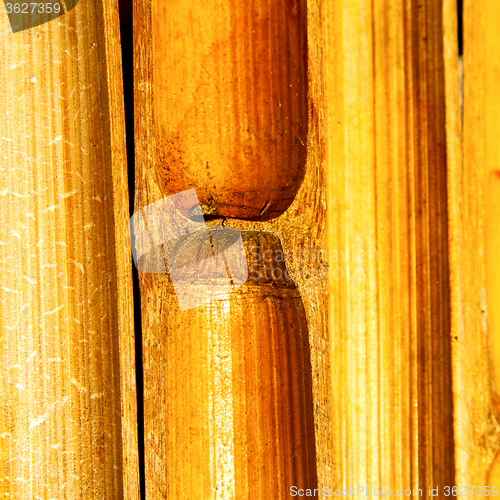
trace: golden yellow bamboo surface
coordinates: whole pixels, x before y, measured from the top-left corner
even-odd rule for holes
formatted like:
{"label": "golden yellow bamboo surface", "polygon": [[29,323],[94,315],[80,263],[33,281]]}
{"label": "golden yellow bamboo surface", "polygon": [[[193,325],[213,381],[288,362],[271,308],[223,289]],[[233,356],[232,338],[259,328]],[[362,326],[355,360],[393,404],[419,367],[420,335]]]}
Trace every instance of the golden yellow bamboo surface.
{"label": "golden yellow bamboo surface", "polygon": [[[181,311],[170,274],[140,273],[144,399],[144,472],[147,499],[289,499],[292,488],[356,489],[360,498],[368,497],[366,488],[430,497],[430,487],[447,499],[445,486],[500,486],[500,9],[496,0],[464,0],[463,123],[460,115],[456,1],[452,0],[311,0],[201,1],[134,0],[135,210],[145,216],[148,230],[163,223],[147,215],[150,204],[184,189],[197,188],[211,241],[192,239],[186,260],[218,250],[214,238],[222,223],[241,232],[250,280],[235,288],[240,276],[225,263],[234,289],[227,297],[226,280],[211,277],[202,291],[212,301]],[[6,15],[0,22],[0,250],[0,499],[139,499],[139,479],[133,309],[118,5],[115,0],[81,0],[70,12],[39,26],[12,34]],[[170,247],[165,243],[156,263],[168,262]],[[201,215],[182,205],[183,216]]]}
{"label": "golden yellow bamboo surface", "polygon": [[0,26],[0,89],[0,139],[2,158],[0,169],[0,457],[0,497],[7,499],[139,499],[132,302],[128,207],[118,13],[117,2],[84,0],[68,13],[50,22],[13,34],[4,15]]}
{"label": "golden yellow bamboo surface", "polygon": [[453,390],[452,383],[452,344],[461,341],[451,335],[451,305],[449,269],[447,175],[451,164],[456,170],[458,99],[458,84],[455,5],[451,2],[386,0],[380,2],[336,0],[325,3],[325,88],[327,107],[327,257],[329,265],[329,318],[332,367],[332,415],[335,463],[333,479],[337,487],[365,486],[395,490],[422,488],[422,496],[428,496],[428,487],[455,485]]}
{"label": "golden yellow bamboo surface", "polygon": [[500,343],[500,306],[499,227],[500,180],[498,173],[500,166],[500,35],[498,28],[500,13],[498,3],[490,0],[475,2],[465,0],[464,5],[464,63],[463,164],[450,175],[450,197],[453,201],[456,246],[452,262],[456,272],[458,328],[459,343],[454,361],[454,375],[457,381],[457,394],[455,400],[457,419],[457,482],[500,487],[500,460],[496,458],[489,477],[490,467],[499,447]]}

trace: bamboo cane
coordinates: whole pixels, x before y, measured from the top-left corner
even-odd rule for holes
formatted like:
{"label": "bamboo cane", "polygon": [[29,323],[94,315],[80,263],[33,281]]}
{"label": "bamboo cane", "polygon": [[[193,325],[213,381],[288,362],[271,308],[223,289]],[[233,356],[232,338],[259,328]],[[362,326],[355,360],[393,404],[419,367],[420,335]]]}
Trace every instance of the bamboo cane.
{"label": "bamboo cane", "polygon": [[[498,423],[500,417],[500,257],[500,128],[500,34],[498,30],[498,24],[500,20],[500,11],[497,3],[491,2],[485,2],[484,9],[484,25],[485,29],[482,35],[484,46],[484,53],[487,57],[484,68],[483,96],[475,94],[474,98],[481,100],[484,107],[484,152],[483,179],[485,196],[483,202],[485,250],[487,310],[488,333],[491,343],[491,369],[493,406]],[[497,429],[497,454],[488,479],[489,484],[500,489],[500,429]],[[479,6],[466,3],[467,8],[473,10],[473,16],[477,15]],[[475,74],[467,74],[467,84]]]}
{"label": "bamboo cane", "polygon": [[1,93],[0,98],[2,163],[0,167],[0,244],[2,248],[0,286],[1,344],[0,373],[0,497],[14,499],[95,499],[139,498],[138,480],[131,274],[129,253],[127,183],[125,166],[123,108],[117,2],[84,1],[65,15],[47,23],[12,34],[5,15],[0,22]]}
{"label": "bamboo cane", "polygon": [[[463,336],[462,345],[457,357],[457,365],[463,368],[458,372],[461,390],[459,402],[462,418],[460,459],[462,484],[500,487],[500,458],[493,456],[499,449],[500,385],[500,354],[499,277],[498,253],[500,249],[498,228],[500,185],[498,174],[500,154],[499,143],[499,59],[500,55],[498,27],[500,13],[496,2],[486,0],[477,2],[464,1],[464,102],[463,125],[463,168],[455,173],[458,180],[454,189],[460,216],[460,237],[461,249],[457,265],[461,278],[461,315]],[[478,489],[473,496],[484,496]]]}
{"label": "bamboo cane", "polygon": [[325,4],[326,32],[325,89],[327,102],[327,254],[329,266],[329,313],[333,375],[332,389],[334,453],[337,458],[333,474],[336,485],[362,485],[377,490],[421,490],[421,496],[429,496],[429,488],[454,485],[453,401],[451,372],[450,295],[448,264],[447,167],[453,159],[447,155],[446,146],[450,122],[447,113],[445,89],[455,91],[458,100],[458,75],[448,89],[445,74],[451,73],[448,47],[452,44],[449,30],[455,7],[450,2],[416,1],[353,2],[340,0]]}
{"label": "bamboo cane", "polygon": [[[487,153],[484,176],[486,196],[484,200],[484,205],[485,216],[484,221],[486,260],[486,284],[488,323],[488,334],[491,340],[491,353],[492,403],[497,419],[500,418],[500,266],[499,262],[500,248],[500,178],[498,140],[498,134],[500,130],[498,115],[491,113],[491,109],[485,113],[488,120],[486,125],[485,144]],[[485,99],[485,104],[491,103],[492,108],[495,109],[500,95],[496,87],[500,81],[498,73],[494,75],[488,75]],[[498,451],[487,480],[486,484],[497,487],[500,493],[500,452],[497,439],[496,447]],[[490,29],[494,27],[490,24]]]}
{"label": "bamboo cane", "polygon": [[[135,205],[137,211],[173,192],[167,189],[166,178],[158,167],[164,159],[164,138],[159,123],[168,120],[168,109],[158,105],[158,73],[154,63],[157,59],[154,53],[158,44],[152,24],[155,6],[146,2],[138,2],[134,5],[136,70],[135,74],[136,130],[136,180]],[[309,135],[307,139],[309,160],[306,166],[305,182],[292,205],[283,217],[261,225],[232,218],[231,224],[242,229],[269,230],[277,233],[286,243],[287,251],[296,252],[306,246],[317,248],[318,236],[322,231],[321,150],[320,119],[321,90],[320,73],[316,72],[308,80],[312,82],[310,108]],[[299,261],[287,258],[287,262],[292,264],[291,272],[297,280],[304,303],[308,323],[312,370],[312,389],[314,401],[314,420],[316,444],[321,436],[322,448],[316,448],[316,461],[318,477],[325,477],[332,464],[330,441],[331,437],[329,415],[328,396],[330,389],[328,381],[328,343],[325,337],[324,325],[325,311],[320,304],[324,297],[324,284],[311,268],[310,260]],[[155,477],[164,477],[164,463],[151,451],[145,453],[153,467],[146,470],[148,478],[147,494],[154,498],[169,487],[166,483],[155,484]],[[167,333],[160,328],[159,313],[149,302],[141,307],[149,326],[143,328],[143,342],[145,346],[149,345],[149,339],[164,338]],[[141,301],[156,295],[170,302],[162,276],[140,275],[141,287]],[[320,15],[316,2],[311,2],[312,8],[308,16],[315,26],[309,47],[309,67],[314,66],[316,71],[321,70],[320,60],[315,57],[311,58],[311,53],[318,55]],[[156,441],[168,433],[164,426],[148,433],[152,441],[146,440],[145,446],[152,450],[165,446],[166,440],[160,444]],[[145,354],[144,362],[151,374],[144,374],[151,381],[165,371],[165,367],[148,359]],[[218,107],[214,107],[213,123],[222,122],[219,126],[228,128],[227,116],[221,113]],[[260,205],[257,213],[232,212],[234,216],[257,218],[264,205]],[[160,405],[152,406],[148,403],[145,408],[145,414],[167,410]],[[241,69],[241,79],[245,78],[244,72],[253,71],[253,65]],[[226,138],[224,143],[233,148],[239,148]],[[205,327],[209,331],[217,328],[209,322]],[[249,171],[249,177],[255,185],[256,176]],[[218,128],[214,127],[213,137],[218,138]],[[227,5],[218,14],[226,16]],[[288,494],[281,488],[276,495]],[[225,199],[231,203],[231,191]],[[217,82],[228,77],[223,73]],[[249,104],[239,103],[243,110]],[[260,334],[267,335],[263,325]],[[215,22],[210,16],[206,23]],[[254,95],[257,103],[262,98]],[[198,127],[208,133],[207,127]],[[189,475],[185,481],[194,481]],[[213,497],[217,497],[217,491],[212,491]],[[199,70],[195,64],[191,71]],[[174,328],[172,335],[179,336]],[[158,113],[164,113],[165,117],[159,117]],[[262,189],[268,195],[265,184]],[[296,168],[293,164],[286,168]],[[265,175],[260,178],[265,183]],[[222,94],[221,101],[227,97]],[[205,175],[203,169],[199,175]],[[172,401],[175,407],[180,406]]]}

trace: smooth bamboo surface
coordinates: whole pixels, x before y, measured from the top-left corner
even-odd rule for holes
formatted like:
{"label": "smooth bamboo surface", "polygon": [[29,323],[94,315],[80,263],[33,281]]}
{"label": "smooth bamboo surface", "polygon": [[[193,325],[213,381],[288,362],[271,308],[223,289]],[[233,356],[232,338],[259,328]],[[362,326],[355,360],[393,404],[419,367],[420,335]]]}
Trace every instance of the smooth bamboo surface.
{"label": "smooth bamboo surface", "polygon": [[496,459],[489,475],[491,465],[499,448],[499,412],[500,376],[499,269],[498,256],[500,251],[498,226],[500,191],[498,173],[500,156],[499,133],[500,36],[498,30],[500,15],[497,2],[486,0],[475,2],[465,0],[464,5],[464,56],[463,167],[455,170],[449,192],[455,207],[454,221],[457,227],[454,261],[457,276],[458,333],[460,341],[455,360],[455,374],[457,382],[456,412],[458,416],[457,483],[500,486],[500,460]]}
{"label": "smooth bamboo surface", "polygon": [[[484,73],[482,97],[475,86],[475,99],[481,100],[484,107],[484,149],[483,178],[485,197],[483,198],[484,230],[486,261],[486,296],[488,333],[491,343],[491,364],[493,406],[498,424],[500,417],[500,33],[498,29],[500,21],[500,10],[498,4],[490,1],[484,4],[484,31],[481,36],[486,57],[483,68]],[[500,488],[500,429],[497,428],[496,445],[497,454],[489,478],[490,484]],[[479,16],[479,5],[468,5],[469,9],[474,9],[473,16]],[[467,77],[467,83],[476,75],[472,71]],[[469,44],[475,44],[477,39],[473,39]]]}
{"label": "smooth bamboo surface", "polygon": [[[286,264],[302,298],[307,322],[310,350],[317,478],[318,484],[327,484],[331,481],[333,466],[330,395],[331,389],[329,367],[329,344],[326,329],[326,286],[325,265],[321,251],[325,208],[323,162],[324,157],[323,114],[323,83],[321,11],[318,1],[309,1],[307,7],[308,37],[308,115],[307,156],[304,179],[292,204],[282,216],[269,222],[254,222],[228,219],[227,224],[242,230],[264,230],[272,232],[278,236],[285,252]],[[157,88],[153,76],[154,51],[151,2],[137,1],[134,5],[135,105],[136,154],[135,207],[136,211],[172,193],[160,180],[155,169],[160,162],[158,143],[162,140],[158,125],[154,97]],[[149,324],[155,324],[154,318],[158,319],[161,311],[142,305],[143,315],[147,314]],[[158,294],[165,294],[161,275],[147,276],[147,280],[157,280],[150,286],[156,289]],[[160,336],[152,329],[143,329],[143,346],[147,343],[147,338]],[[151,476],[163,477],[164,471],[159,468],[145,472]],[[218,496],[214,490],[212,498],[233,498],[230,496]],[[147,488],[146,498],[155,498]]]}
{"label": "smooth bamboo surface", "polygon": [[[329,319],[332,363],[333,453],[336,458],[332,479],[336,488],[360,486],[389,489],[422,489],[421,496],[429,496],[428,487],[453,486],[455,481],[453,397],[452,386],[452,342],[459,341],[451,337],[451,303],[449,270],[447,173],[457,154],[456,120],[458,116],[458,50],[456,46],[456,11],[453,2],[387,0],[380,2],[337,0],[325,3],[325,88],[327,107],[327,258],[329,266]],[[455,149],[448,147],[449,133],[455,141]],[[451,85],[446,78],[451,74],[456,79]],[[455,106],[449,118],[448,106]]]}
{"label": "smooth bamboo surface", "polygon": [[3,15],[0,30],[0,89],[0,140],[3,161],[0,166],[0,354],[0,497],[7,499],[139,499],[130,245],[128,231],[128,206],[118,14],[117,2],[84,0],[67,14],[43,25],[13,35]]}
{"label": "smooth bamboo surface", "polygon": [[[297,289],[287,273],[279,240],[271,232],[242,232],[249,274],[247,282],[229,295],[225,295],[226,280],[215,277],[206,279],[204,287],[197,287],[194,293],[202,298],[209,293],[213,301],[181,312],[170,276],[141,273],[141,291],[143,326],[146,333],[144,351],[146,489],[149,498],[228,498],[243,499],[288,498],[291,485],[301,488],[317,487],[310,359],[305,311]],[[194,238],[195,244],[188,242],[181,255],[190,258],[202,254],[203,245]],[[212,239],[216,254],[221,254],[225,248],[217,249],[212,226]],[[210,266],[206,262],[199,272],[210,271]],[[240,276],[232,272],[232,280],[239,280]],[[150,314],[151,310],[158,311],[157,315]]]}
{"label": "smooth bamboo surface", "polygon": [[158,175],[166,190],[175,193],[196,187],[203,213],[252,220],[267,220],[281,215],[292,202],[304,177],[307,148],[307,44],[306,39],[307,13],[305,0],[260,0],[249,3],[240,1],[218,2],[213,0],[169,1],[152,1],[152,26],[154,99]]}
{"label": "smooth bamboo surface", "polygon": [[[484,220],[486,263],[486,289],[488,328],[488,335],[491,340],[490,362],[491,362],[490,370],[492,381],[492,401],[497,421],[500,416],[500,259],[500,180],[498,140],[500,129],[500,123],[498,115],[486,112],[488,132],[485,134],[487,153],[484,176],[486,196],[484,200],[485,215]],[[498,437],[499,428],[495,445],[497,453],[486,484],[500,488],[500,453]],[[497,102],[500,97],[500,92],[496,89],[489,87],[485,97],[486,103],[492,102],[493,109],[499,108]],[[500,74],[497,67],[494,77],[487,78],[489,85],[500,85]]]}

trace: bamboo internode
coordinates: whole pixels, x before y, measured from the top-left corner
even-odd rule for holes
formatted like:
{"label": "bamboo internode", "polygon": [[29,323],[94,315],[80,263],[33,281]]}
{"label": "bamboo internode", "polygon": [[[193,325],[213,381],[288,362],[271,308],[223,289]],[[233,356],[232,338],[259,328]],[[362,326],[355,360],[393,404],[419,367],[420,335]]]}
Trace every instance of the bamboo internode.
{"label": "bamboo internode", "polygon": [[267,220],[278,216],[286,210],[293,200],[304,175],[307,150],[307,79],[306,6],[303,0],[260,0],[253,2],[219,2],[211,0],[171,1],[154,0],[152,4],[152,23],[154,106],[158,162],[156,166],[160,180],[167,192],[174,193],[195,188],[204,214],[255,220]]}
{"label": "bamboo internode", "polygon": [[[149,498],[286,498],[292,486],[311,489],[317,486],[312,397],[312,382],[306,319],[301,299],[283,261],[283,252],[278,239],[270,233],[242,231],[248,266],[248,281],[224,298],[226,280],[212,277],[206,280],[205,288],[196,287],[196,293],[212,296],[213,301],[181,312],[173,285],[166,275],[141,274],[144,344],[146,487]],[[196,244],[183,251],[196,256],[201,250]],[[205,275],[209,265],[200,267],[200,273]],[[150,315],[151,310],[159,311],[157,315]]]}
{"label": "bamboo internode", "polygon": [[454,375],[457,387],[455,402],[457,410],[458,471],[456,483],[500,486],[500,458],[499,451],[500,385],[500,280],[499,254],[500,180],[498,173],[500,162],[500,72],[500,35],[498,28],[500,13],[497,2],[490,0],[473,1],[465,0],[464,5],[464,69],[463,92],[464,101],[462,146],[463,154],[463,165],[455,170],[450,178],[450,198],[454,203],[456,232],[453,236],[456,244],[452,262],[457,276],[458,332],[460,343],[456,353]]}

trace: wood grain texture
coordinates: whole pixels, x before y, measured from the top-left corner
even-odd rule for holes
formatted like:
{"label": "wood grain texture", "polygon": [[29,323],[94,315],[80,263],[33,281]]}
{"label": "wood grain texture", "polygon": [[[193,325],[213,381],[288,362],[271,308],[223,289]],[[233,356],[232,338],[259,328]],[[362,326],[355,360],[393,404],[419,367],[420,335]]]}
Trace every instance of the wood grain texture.
{"label": "wood grain texture", "polygon": [[117,2],[82,1],[64,17],[13,35],[3,16],[0,31],[0,58],[2,62],[0,106],[0,137],[3,159],[0,169],[0,244],[3,252],[0,261],[0,396],[0,497],[8,499],[90,499],[138,498],[137,444],[131,273],[128,228],[128,194],[124,145],[123,107]]}
{"label": "wood grain texture", "polygon": [[[324,221],[326,202],[324,190],[324,131],[322,126],[324,117],[322,48],[323,44],[322,15],[320,2],[310,0],[307,6],[308,40],[308,117],[307,158],[304,180],[293,203],[283,215],[269,222],[254,222],[231,219],[227,224],[243,230],[264,230],[272,232],[278,236],[284,248],[286,263],[301,295],[306,315],[311,357],[313,402],[318,484],[330,484],[332,475],[333,461],[330,395],[331,391],[329,364],[329,343],[326,328],[326,287],[325,264],[322,257]],[[134,36],[135,70],[136,151],[135,210],[171,194],[153,172],[159,161],[157,144],[159,136],[153,98],[155,87],[153,79],[153,51],[151,19],[152,3],[138,0],[134,5],[135,32]],[[149,308],[147,314],[157,319],[159,312]],[[165,293],[159,279],[155,286],[159,293]],[[143,329],[144,339],[149,334]]]}
{"label": "wood grain texture", "polygon": [[[317,484],[309,347],[305,312],[298,291],[286,273],[281,245],[275,235],[263,232],[243,232],[243,241],[248,263],[249,280],[224,299],[225,280],[209,278],[204,288],[197,287],[195,293],[203,298],[207,293],[213,301],[181,312],[170,276],[141,273],[141,291],[143,326],[147,334],[144,345],[146,488],[149,498],[288,498],[290,486],[314,488]],[[189,257],[198,253],[196,248],[188,248]]]}
{"label": "wood grain texture", "polygon": [[498,408],[497,402],[499,382],[498,372],[498,253],[498,219],[494,219],[498,211],[498,184],[495,173],[499,164],[498,134],[499,130],[498,106],[499,90],[498,4],[489,1],[471,2],[467,0],[464,4],[464,100],[463,123],[463,165],[458,166],[450,179],[450,197],[453,201],[453,222],[455,226],[453,262],[456,276],[457,333],[459,340],[454,359],[454,373],[457,380],[456,412],[457,416],[457,469],[461,483],[500,486],[498,458],[488,479],[488,473],[499,444]]}
{"label": "wood grain texture", "polygon": [[335,468],[333,474],[335,485],[366,485],[376,488],[421,488],[425,497],[429,487],[454,485],[455,475],[453,421],[451,310],[448,251],[447,174],[448,167],[445,68],[445,18],[454,12],[450,2],[385,0],[381,2],[354,2],[338,0],[325,4],[325,87],[327,106],[327,258],[329,265],[329,319],[333,373],[332,392]]}
{"label": "wood grain texture", "polygon": [[305,0],[258,0],[253,2],[202,0],[187,2],[179,1],[152,1],[152,25],[154,97],[158,175],[166,190],[174,193],[195,187],[204,213],[253,220],[267,220],[281,215],[292,202],[304,177],[307,148],[307,46],[306,39],[307,13]]}

